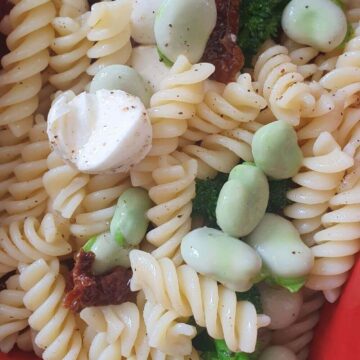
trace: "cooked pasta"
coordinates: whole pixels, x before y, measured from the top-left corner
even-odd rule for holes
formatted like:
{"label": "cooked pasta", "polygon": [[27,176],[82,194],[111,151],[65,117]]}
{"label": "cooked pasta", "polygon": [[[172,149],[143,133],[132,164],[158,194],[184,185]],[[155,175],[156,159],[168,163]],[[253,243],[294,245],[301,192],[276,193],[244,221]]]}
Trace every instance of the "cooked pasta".
{"label": "cooked pasta", "polygon": [[25,307],[33,313],[29,318],[29,323],[31,327],[38,332],[35,338],[35,344],[44,350],[42,358],[46,360],[55,359],[86,359],[85,349],[82,348],[82,337],[78,327],[77,320],[72,312],[62,306],[62,300],[65,289],[65,281],[63,277],[59,272],[59,263],[58,259],[51,260],[48,264],[44,259],[41,259],[23,268],[20,275],[20,284],[25,292],[24,301]]}
{"label": "cooked pasta", "polygon": [[160,159],[160,166],[154,171],[152,175],[156,185],[149,190],[149,195],[156,205],[148,211],[147,216],[156,227],[148,232],[146,237],[147,241],[156,247],[152,254],[156,258],[170,257],[178,264],[182,262],[182,258],[179,249],[182,238],[191,230],[191,217],[192,205],[191,201],[195,196],[195,180],[197,172],[197,166],[196,161],[191,159],[183,162],[176,158],[177,154],[172,154],[175,156],[168,156]]}
{"label": "cooked pasta", "polygon": [[90,176],[86,174],[81,174],[80,172],[64,162],[55,152],[51,152],[47,159],[47,165],[49,170],[43,175],[43,184],[45,189],[51,200],[51,206],[54,210],[59,212],[64,218],[69,219],[71,218],[76,210],[84,199],[86,195],[85,187],[88,183],[90,179]]}
{"label": "cooked pasta", "polygon": [[82,92],[90,80],[90,76],[85,73],[90,64],[90,59],[86,56],[87,52],[93,44],[86,38],[90,27],[87,24],[89,12],[75,19],[70,17],[57,17],[52,21],[52,25],[56,33],[56,37],[51,46],[56,55],[51,57],[49,65],[56,73],[49,77],[50,83],[60,90],[73,90],[76,94]]}
{"label": "cooked pasta", "polygon": [[53,30],[50,24],[55,16],[55,7],[51,1],[37,0],[31,2],[31,4],[25,0],[17,2],[17,3],[10,13],[10,19],[13,30],[7,38],[7,45],[11,52],[4,56],[1,61],[2,66],[4,70],[0,76],[1,91],[0,106],[0,126],[8,125],[10,129],[16,136],[20,136],[26,133],[31,129],[33,122],[33,116],[38,106],[39,100],[39,94],[42,85],[41,76],[41,72],[48,66],[49,60],[49,55],[48,48],[52,41],[54,36]]}
{"label": "cooked pasta", "polygon": [[159,156],[168,155],[175,151],[179,144],[179,137],[186,132],[188,120],[192,118],[195,114],[196,110],[195,106],[201,103],[204,97],[203,82],[211,75],[214,70],[213,65],[206,63],[197,64],[192,66],[184,56],[180,56],[171,69],[169,75],[162,81],[160,90],[152,96],[149,113],[153,128],[153,145],[148,157],[134,167],[130,173],[133,186],[150,186],[152,182],[151,177],[151,172],[157,168]]}
{"label": "cooked pasta", "polygon": [[[148,301],[160,304],[167,310],[173,310],[182,317],[194,316],[195,321],[198,325],[206,328],[210,336],[216,339],[224,339],[230,350],[235,351],[253,352],[255,348],[257,328],[269,325],[269,318],[264,315],[257,315],[254,305],[247,301],[237,302],[235,292],[225,288],[212,279],[198,275],[189,265],[182,265],[178,267],[168,258],[164,258],[157,261],[151,254],[138,250],[133,250],[130,254],[130,258],[133,275],[131,282],[132,291],[143,290]],[[214,299],[211,303],[207,299]]]}
{"label": "cooked pasta", "polygon": [[[312,235],[321,227],[321,218],[329,206],[329,201],[333,197],[346,169],[350,168],[353,164],[353,159],[341,149],[330,133],[322,132],[313,145],[312,155],[304,158],[303,163],[303,171],[293,177],[293,181],[301,187],[291,190],[287,194],[288,199],[294,202],[294,204],[287,206],[284,211],[285,215],[293,219],[293,223],[306,241],[309,241],[309,245],[313,245]],[[310,235],[309,239],[305,238]]]}
{"label": "cooked pasta", "polygon": [[65,17],[76,18],[83,14],[84,13],[89,10],[89,4],[87,0],[61,0],[59,6],[60,7],[59,12],[59,16],[61,17]]}
{"label": "cooked pasta", "polygon": [[13,170],[15,177],[15,181],[7,187],[10,197],[3,201],[3,206],[7,215],[1,218],[1,223],[4,224],[24,219],[29,216],[39,217],[45,212],[46,206],[47,195],[42,183],[42,175],[47,169],[46,158],[50,151],[50,148],[46,131],[46,123],[41,115],[36,116],[36,123],[29,132],[29,144],[23,147],[21,154],[21,161]]}
{"label": "cooked pasta", "polygon": [[56,89],[49,81],[50,77],[53,73],[50,67],[48,67],[42,74],[42,83],[43,85],[41,90],[39,93],[39,105],[37,111],[37,113],[42,115],[46,118],[49,110],[50,110],[51,104],[57,90]]}
{"label": "cooked pasta", "polygon": [[95,4],[91,7],[91,12],[87,22],[91,29],[87,34],[88,40],[97,43],[88,50],[87,54],[90,59],[97,60],[87,68],[87,73],[93,76],[104,67],[113,64],[125,64],[130,57],[132,49],[130,38],[130,20],[132,5],[131,0],[116,0],[112,2],[103,2]]}
{"label": "cooked pasta", "polygon": [[75,221],[71,224],[70,229],[72,235],[79,239],[81,245],[86,240],[95,235],[99,234],[108,230],[110,222],[115,210],[116,201],[119,197],[130,185],[129,181],[125,178],[128,174],[116,174],[112,175],[95,175],[91,177],[85,188],[86,194],[75,216]]}
{"label": "cooked pasta", "polygon": [[[25,293],[21,288],[19,284],[19,275],[14,275],[8,279],[6,283],[6,288],[0,292],[0,351],[6,353],[10,352],[15,345],[16,344],[22,348],[27,348],[25,345],[26,336],[28,332],[24,331],[28,326],[28,319],[32,312],[25,308],[23,300]],[[23,331],[26,335],[22,335]],[[28,350],[32,350],[31,346]]]}
{"label": "cooked pasta", "polygon": [[275,45],[264,51],[259,57],[256,63],[254,71],[254,77],[258,85],[260,92],[268,102],[268,104],[276,117],[286,121],[293,125],[298,125],[301,117],[315,117],[323,115],[334,109],[334,105],[330,94],[323,95],[318,99],[312,94],[311,89],[304,81],[304,77],[299,72],[298,66],[293,63],[285,46]]}
{"label": "cooked pasta", "polygon": [[283,345],[295,352],[298,360],[307,360],[309,353],[309,347],[314,335],[314,329],[320,319],[319,311],[324,302],[324,299],[321,293],[309,291],[304,290],[304,303],[297,319],[295,323],[284,329],[274,331],[272,334],[272,343],[275,345]]}
{"label": "cooked pasta", "polygon": [[35,217],[28,217],[23,221],[18,221],[12,222],[7,226],[0,227],[0,274],[8,272],[16,269],[19,263],[30,264],[35,260],[42,259],[48,260],[54,257],[66,255],[71,253],[72,248],[68,241],[69,235],[69,224],[60,217],[48,212],[43,218],[40,224]]}

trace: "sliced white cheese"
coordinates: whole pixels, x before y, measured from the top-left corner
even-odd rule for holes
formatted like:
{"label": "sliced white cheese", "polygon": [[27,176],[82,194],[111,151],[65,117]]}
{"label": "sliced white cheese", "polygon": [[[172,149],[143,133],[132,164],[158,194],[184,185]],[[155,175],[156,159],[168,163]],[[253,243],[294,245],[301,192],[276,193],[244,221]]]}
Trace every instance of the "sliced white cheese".
{"label": "sliced white cheese", "polygon": [[154,31],[154,25],[156,13],[158,9],[164,0],[133,0],[133,8],[131,16],[131,35],[134,40],[138,43],[144,45],[151,45],[156,44],[155,36]]}
{"label": "sliced white cheese", "polygon": [[103,173],[126,172],[145,157],[151,148],[152,136],[152,130],[149,118],[145,107],[139,98],[120,90],[99,90],[94,93],[82,93],[77,96],[71,91],[64,92],[57,97],[52,105],[48,117],[48,133],[51,144],[63,159],[71,163],[80,171],[87,173]]}
{"label": "sliced white cheese", "polygon": [[169,75],[170,68],[165,65],[163,61],[160,60],[158,52],[156,46],[140,46],[133,49],[132,55],[130,61],[131,66],[139,73],[146,82],[150,85],[154,92],[160,90],[160,84],[165,77]]}

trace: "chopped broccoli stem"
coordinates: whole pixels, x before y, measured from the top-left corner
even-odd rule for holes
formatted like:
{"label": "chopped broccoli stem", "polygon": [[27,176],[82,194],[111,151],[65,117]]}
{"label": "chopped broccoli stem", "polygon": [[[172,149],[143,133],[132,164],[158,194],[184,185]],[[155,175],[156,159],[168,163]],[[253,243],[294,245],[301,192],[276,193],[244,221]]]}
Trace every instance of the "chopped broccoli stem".
{"label": "chopped broccoli stem", "polygon": [[290,0],[244,0],[241,2],[240,15],[240,27],[238,37],[238,43],[244,54],[246,61],[246,66],[251,66],[252,57],[256,54],[261,46],[267,39],[274,38],[278,36],[281,23],[281,19],[283,10]]}
{"label": "chopped broccoli stem", "polygon": [[268,206],[266,211],[270,213],[281,214],[284,208],[292,203],[289,199],[287,199],[286,195],[289,190],[295,186],[291,179],[284,179],[286,180],[273,181],[269,181],[270,194]]}
{"label": "chopped broccoli stem", "polygon": [[199,179],[196,180],[196,196],[193,202],[193,211],[192,216],[198,216],[202,217],[206,225],[210,227],[218,228],[216,221],[216,207],[219,194],[224,184],[228,178],[228,174],[219,173],[214,179],[201,180]]}

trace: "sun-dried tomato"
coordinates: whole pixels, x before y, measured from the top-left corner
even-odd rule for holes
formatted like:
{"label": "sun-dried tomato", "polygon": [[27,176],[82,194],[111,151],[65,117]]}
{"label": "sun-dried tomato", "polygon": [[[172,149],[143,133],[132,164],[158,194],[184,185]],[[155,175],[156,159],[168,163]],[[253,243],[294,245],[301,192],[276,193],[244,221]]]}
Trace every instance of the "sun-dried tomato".
{"label": "sun-dried tomato", "polygon": [[92,272],[92,265],[95,259],[95,254],[91,252],[84,252],[82,249],[76,256],[74,269],[72,271],[67,283],[68,292],[64,300],[64,306],[75,312],[80,312],[84,307],[95,306],[116,305],[121,304],[127,301],[133,301],[135,297],[135,293],[131,292],[129,285],[132,274],[132,270],[121,267],[117,267],[107,274],[95,276]]}
{"label": "sun-dried tomato", "polygon": [[223,83],[228,83],[235,80],[237,73],[241,70],[244,65],[244,56],[240,48],[237,44],[237,35],[239,28],[239,16],[240,0],[216,0],[217,12],[217,20],[216,25],[208,41],[202,60],[212,63],[216,68],[212,78]]}

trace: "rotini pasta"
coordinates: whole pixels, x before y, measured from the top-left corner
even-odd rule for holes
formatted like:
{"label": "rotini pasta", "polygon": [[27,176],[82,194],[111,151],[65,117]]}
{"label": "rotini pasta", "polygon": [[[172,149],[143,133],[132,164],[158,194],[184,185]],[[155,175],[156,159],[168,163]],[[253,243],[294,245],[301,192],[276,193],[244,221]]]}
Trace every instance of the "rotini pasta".
{"label": "rotini pasta", "polygon": [[[130,254],[130,258],[133,275],[131,282],[132,291],[143,290],[147,300],[161,305],[168,310],[173,310],[181,316],[186,317],[193,315],[196,323],[201,326],[206,328],[210,336],[216,339],[224,339],[230,350],[235,351],[253,352],[255,348],[258,328],[268,325],[270,320],[266,315],[257,315],[254,305],[247,301],[237,302],[235,292],[218,285],[216,281],[199,275],[187,265],[176,266],[169,258],[163,258],[158,261],[150,254],[134,249]],[[208,302],[211,297],[212,301]]]}
{"label": "rotini pasta", "polygon": [[292,180],[301,187],[288,191],[287,198],[296,203],[286,207],[284,211],[285,215],[293,219],[293,223],[308,244],[313,245],[312,235],[321,227],[321,218],[329,206],[329,201],[333,197],[346,169],[350,168],[353,164],[353,160],[351,156],[342,151],[330,133],[324,132],[316,140],[312,149],[312,156],[305,157],[303,161],[303,166],[304,170],[295,176]]}
{"label": "rotini pasta", "polygon": [[130,20],[132,5],[131,0],[116,0],[112,2],[105,2],[94,4],[91,8],[91,12],[87,22],[91,29],[87,34],[88,40],[97,43],[87,51],[88,58],[97,60],[86,70],[88,74],[93,76],[104,67],[113,64],[125,64],[130,57],[132,49],[130,38],[131,33],[130,28]]}
{"label": "rotini pasta", "polygon": [[30,143],[23,147],[21,154],[21,161],[13,170],[15,177],[15,181],[7,187],[10,197],[3,201],[3,205],[6,215],[0,219],[2,224],[9,224],[10,222],[22,220],[29,216],[39,217],[45,212],[46,206],[47,195],[43,187],[42,180],[42,175],[47,169],[46,158],[50,151],[48,139],[46,132],[46,123],[42,116],[38,115],[36,118],[36,123],[29,132],[29,137]]}
{"label": "rotini pasta", "polygon": [[191,219],[192,205],[191,201],[195,196],[195,181],[197,170],[197,166],[196,161],[191,159],[184,162],[178,160],[175,155],[161,158],[159,168],[154,171],[152,175],[156,185],[149,190],[149,195],[156,205],[148,211],[147,216],[156,226],[154,229],[149,231],[146,237],[147,241],[156,247],[152,254],[156,258],[170,257],[178,264],[182,263],[182,259],[179,247],[182,239],[191,230]]}
{"label": "rotini pasta", "polygon": [[195,114],[196,110],[195,106],[201,103],[204,97],[203,82],[211,75],[214,70],[213,65],[206,63],[197,64],[192,66],[184,56],[180,56],[175,63],[172,68],[169,75],[162,81],[160,90],[151,97],[151,107],[148,111],[153,127],[153,145],[151,150],[147,157],[143,161],[136,165],[130,173],[133,186],[145,186],[149,187],[152,183],[151,172],[157,168],[159,156],[168,155],[175,151],[179,144],[179,137],[186,133],[188,119],[191,119]]}
{"label": "rotini pasta", "polygon": [[304,303],[297,319],[295,323],[284,329],[274,331],[272,334],[272,344],[285,346],[293,351],[296,355],[298,360],[307,360],[309,353],[309,347],[314,335],[314,329],[320,319],[319,311],[324,302],[324,299],[321,293],[304,290]]}
{"label": "rotini pasta", "polygon": [[54,210],[59,212],[63,217],[67,219],[71,218],[76,210],[80,205],[86,195],[85,187],[88,183],[90,179],[90,176],[86,174],[81,174],[80,172],[69,165],[64,163],[62,159],[54,152],[51,152],[47,159],[47,165],[49,170],[45,173],[42,180],[45,189],[51,200],[51,206]]}
{"label": "rotini pasta", "polygon": [[53,20],[52,24],[57,35],[51,46],[56,55],[51,57],[49,65],[56,73],[49,77],[50,83],[60,90],[71,90],[77,94],[83,91],[85,87],[90,81],[90,76],[85,73],[90,64],[90,60],[86,55],[92,44],[87,38],[87,34],[89,30],[89,26],[87,24],[89,12],[76,19],[69,17],[58,17]]}
{"label": "rotini pasta", "polygon": [[97,175],[91,176],[90,180],[85,188],[86,194],[75,216],[75,221],[70,227],[71,234],[80,240],[81,245],[88,238],[106,231],[109,229],[110,222],[115,210],[116,202],[120,195],[130,186],[130,182],[125,178],[127,174],[115,174],[113,175]]}
{"label": "rotini pasta", "polygon": [[41,72],[48,66],[49,60],[49,54],[48,49],[54,37],[54,33],[50,24],[55,16],[55,8],[53,4],[50,0],[35,0],[30,3],[24,0],[18,2],[10,13],[10,19],[13,30],[7,38],[7,45],[11,52],[2,58],[1,63],[5,71],[0,76],[0,83],[2,87],[2,94],[0,100],[0,126],[7,125],[16,136],[20,136],[27,133],[31,129],[33,122],[33,114],[35,113],[39,103],[39,94],[42,85],[41,76]]}
{"label": "rotini pasta", "polygon": [[66,309],[62,306],[62,300],[65,288],[65,281],[63,277],[59,272],[59,262],[57,258],[46,264],[44,259],[41,259],[23,268],[20,275],[20,284],[25,292],[24,301],[26,308],[33,312],[29,319],[29,323],[32,328],[38,332],[35,338],[35,344],[44,350],[42,358],[46,360],[55,359],[86,359],[86,351],[82,347],[82,337],[78,327],[76,316],[70,310]]}
{"label": "rotini pasta", "polygon": [[[5,289],[0,292],[0,352],[8,353],[16,344],[23,349],[27,349],[29,347],[24,343],[28,342],[26,338],[29,334],[28,331],[23,332],[28,326],[28,319],[32,312],[25,308],[23,300],[25,293],[21,288],[19,284],[19,275],[15,275],[7,280]],[[33,349],[31,346],[29,350]]]}
{"label": "rotini pasta", "polygon": [[59,16],[61,17],[65,17],[76,18],[83,14],[87,11],[89,10],[89,4],[87,0],[61,0],[59,6]]}
{"label": "rotini pasta", "polygon": [[10,223],[8,227],[4,226],[0,228],[0,274],[15,270],[19,263],[29,264],[38,259],[50,259],[53,257],[62,256],[71,253],[72,248],[68,241],[69,233],[69,224],[60,217],[48,212],[43,218],[40,224],[35,217],[27,217],[24,222],[17,221]]}
{"label": "rotini pasta", "polygon": [[315,117],[323,115],[334,109],[334,105],[330,94],[324,94],[318,99],[312,94],[310,86],[304,82],[304,78],[300,73],[297,65],[293,63],[289,55],[286,47],[278,45],[269,48],[260,55],[256,63],[254,71],[254,76],[261,95],[263,95],[275,116],[279,119],[286,121],[293,125],[299,125],[301,117]]}

